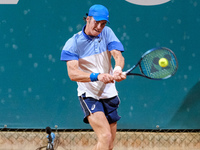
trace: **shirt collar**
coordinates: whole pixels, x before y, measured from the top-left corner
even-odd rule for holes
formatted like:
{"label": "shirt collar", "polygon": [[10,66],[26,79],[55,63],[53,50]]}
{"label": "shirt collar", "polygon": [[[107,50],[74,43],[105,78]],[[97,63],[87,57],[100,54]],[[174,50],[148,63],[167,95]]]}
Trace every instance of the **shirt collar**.
{"label": "shirt collar", "polygon": [[84,31],[86,26],[85,24],[82,29],[82,32],[85,38],[89,40],[93,40],[95,38],[100,38],[100,34],[97,36],[90,36],[86,34],[85,33]]}

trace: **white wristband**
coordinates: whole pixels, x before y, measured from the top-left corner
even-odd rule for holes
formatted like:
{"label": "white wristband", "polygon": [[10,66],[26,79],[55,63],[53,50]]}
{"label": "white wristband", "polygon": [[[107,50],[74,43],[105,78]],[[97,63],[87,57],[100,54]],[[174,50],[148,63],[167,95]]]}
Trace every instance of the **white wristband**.
{"label": "white wristband", "polygon": [[121,72],[122,68],[120,66],[116,66],[113,71],[114,73],[116,70],[120,70]]}

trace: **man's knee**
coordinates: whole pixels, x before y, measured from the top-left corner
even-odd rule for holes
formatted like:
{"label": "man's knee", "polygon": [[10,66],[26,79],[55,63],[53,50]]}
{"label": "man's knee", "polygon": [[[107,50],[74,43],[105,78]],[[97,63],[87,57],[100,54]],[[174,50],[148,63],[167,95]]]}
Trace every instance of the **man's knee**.
{"label": "man's knee", "polygon": [[98,139],[103,142],[101,143],[107,143],[104,145],[108,145],[108,149],[111,150],[112,150],[114,146],[114,142],[112,136],[113,135],[109,132],[107,133],[105,133],[100,136],[101,139]]}
{"label": "man's knee", "polygon": [[104,142],[109,143],[112,141],[112,134],[109,132],[105,133],[103,133],[100,137],[101,142],[102,141],[106,141]]}

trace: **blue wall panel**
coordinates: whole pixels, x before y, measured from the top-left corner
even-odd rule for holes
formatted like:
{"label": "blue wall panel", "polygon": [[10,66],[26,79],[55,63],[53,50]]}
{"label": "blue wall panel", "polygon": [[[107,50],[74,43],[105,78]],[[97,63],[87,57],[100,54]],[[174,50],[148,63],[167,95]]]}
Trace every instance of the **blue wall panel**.
{"label": "blue wall panel", "polygon": [[74,34],[81,30],[84,24],[83,17],[91,5],[98,3],[106,5],[110,12],[110,26],[114,31],[125,47],[125,51],[123,54],[126,60],[125,69],[136,63],[142,54],[153,47],[164,46],[173,50],[177,56],[179,63],[179,68],[177,73],[170,79],[159,81],[154,81],[138,77],[127,77],[127,80],[116,84],[121,101],[119,113],[122,117],[119,123],[118,127],[124,129],[155,129],[158,124],[161,129],[197,129],[200,125],[200,120],[196,117],[200,115],[200,88],[199,84],[200,76],[199,64],[200,48],[200,41],[199,37],[200,33],[200,3],[196,0],[182,0],[184,1],[173,0],[161,5],[149,6],[144,6],[132,4],[126,1],[118,0],[113,1],[101,0],[102,1],[83,0],[71,1],[61,0],[57,1],[53,0],[19,0],[18,5],[0,5],[0,111],[0,129],[6,125],[10,128],[44,128],[48,126],[68,129],[87,128],[91,127],[82,122],[83,114],[77,96],[77,84],[69,80],[65,63],[60,61],[60,55],[62,48],[67,40]]}

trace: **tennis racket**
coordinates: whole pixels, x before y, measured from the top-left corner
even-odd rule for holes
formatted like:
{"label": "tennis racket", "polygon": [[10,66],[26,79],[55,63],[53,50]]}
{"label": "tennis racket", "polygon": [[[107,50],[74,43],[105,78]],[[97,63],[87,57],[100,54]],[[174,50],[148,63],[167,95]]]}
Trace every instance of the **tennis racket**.
{"label": "tennis racket", "polygon": [[[145,77],[145,78],[157,80],[166,79],[174,75],[176,72],[178,68],[178,62],[176,57],[172,50],[169,49],[165,47],[161,47],[159,48],[154,48],[150,50],[143,54],[141,58],[136,65],[132,66],[131,68],[124,72],[123,73],[123,74],[128,75],[133,75]],[[139,68],[141,73],[130,73],[138,66]]]}

